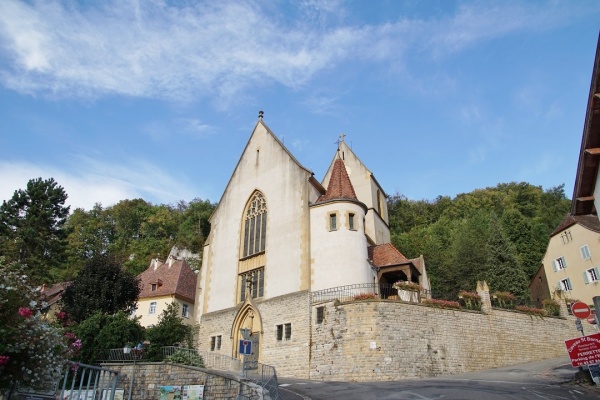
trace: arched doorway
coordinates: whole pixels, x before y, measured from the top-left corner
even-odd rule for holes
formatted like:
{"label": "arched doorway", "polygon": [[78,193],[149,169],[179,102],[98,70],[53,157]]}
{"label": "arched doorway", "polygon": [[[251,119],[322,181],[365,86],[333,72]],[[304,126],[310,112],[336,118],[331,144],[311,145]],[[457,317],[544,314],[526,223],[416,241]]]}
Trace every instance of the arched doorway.
{"label": "arched doorway", "polygon": [[240,340],[244,339],[240,330],[244,328],[249,329],[250,334],[248,339],[252,342],[252,354],[246,356],[246,369],[255,369],[260,359],[260,340],[262,333],[262,322],[259,311],[254,307],[248,298],[241,307],[233,322],[231,335],[233,342],[233,357],[241,359],[242,357],[239,353],[238,345]]}

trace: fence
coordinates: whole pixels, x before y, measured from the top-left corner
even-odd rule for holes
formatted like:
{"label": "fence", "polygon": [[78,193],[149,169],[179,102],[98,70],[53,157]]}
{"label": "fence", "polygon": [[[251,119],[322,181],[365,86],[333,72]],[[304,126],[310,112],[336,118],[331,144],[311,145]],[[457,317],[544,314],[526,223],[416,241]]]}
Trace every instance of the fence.
{"label": "fence", "polygon": [[[311,293],[311,303],[313,304],[328,301],[337,300],[342,302],[355,300],[363,298],[376,298],[393,300],[398,300],[398,290],[388,283],[366,283],[364,284],[356,284],[343,286],[315,291]],[[430,298],[431,294],[429,290],[422,290],[416,298],[410,302],[417,302],[423,298]]]}
{"label": "fence", "polygon": [[278,382],[275,367],[268,365],[258,363],[258,368],[251,370],[246,370],[246,378],[258,384],[268,391],[271,399],[273,400],[277,400],[281,399],[278,388]]}

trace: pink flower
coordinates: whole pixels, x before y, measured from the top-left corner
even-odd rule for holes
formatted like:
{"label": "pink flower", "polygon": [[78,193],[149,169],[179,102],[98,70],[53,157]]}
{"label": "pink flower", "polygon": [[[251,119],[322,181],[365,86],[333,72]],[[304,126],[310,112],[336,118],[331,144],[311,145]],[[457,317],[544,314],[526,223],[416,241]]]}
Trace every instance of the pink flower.
{"label": "pink flower", "polygon": [[8,356],[0,356],[0,366],[2,365],[6,365],[8,362],[10,357]]}
{"label": "pink flower", "polygon": [[23,307],[20,307],[18,313],[21,316],[28,319],[29,318],[31,317],[33,313],[31,309]]}
{"label": "pink flower", "polygon": [[72,343],[72,348],[73,346],[76,350],[80,350],[82,346],[82,343],[80,339],[78,339]]}

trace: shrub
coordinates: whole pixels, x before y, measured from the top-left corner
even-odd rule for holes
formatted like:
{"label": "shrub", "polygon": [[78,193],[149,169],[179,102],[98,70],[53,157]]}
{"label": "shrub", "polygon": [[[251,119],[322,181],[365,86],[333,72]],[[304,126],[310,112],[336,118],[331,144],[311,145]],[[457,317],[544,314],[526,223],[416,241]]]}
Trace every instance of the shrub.
{"label": "shrub", "polygon": [[204,368],[203,358],[194,352],[187,350],[177,350],[175,353],[169,356],[165,357],[164,361],[165,361]]}
{"label": "shrub", "polygon": [[420,291],[422,291],[423,287],[418,283],[413,282],[409,281],[397,281],[391,286],[394,288],[398,290]]}
{"label": "shrub", "polygon": [[441,308],[461,309],[461,305],[458,302],[438,299],[424,299],[421,304],[432,307]]}
{"label": "shrub", "polygon": [[354,295],[353,298],[355,300],[361,300],[374,299],[378,299],[379,297],[379,295],[375,293],[359,293],[361,294]]}
{"label": "shrub", "polygon": [[467,309],[476,310],[480,310],[481,308],[481,297],[479,294],[471,292],[464,291],[460,291],[459,294],[459,299],[463,300]]}
{"label": "shrub", "polygon": [[493,295],[493,299],[495,299],[498,307],[508,309],[513,309],[516,298],[514,295],[508,292],[495,292]]}
{"label": "shrub", "polygon": [[551,299],[546,299],[543,301],[543,305],[544,309],[549,316],[559,316],[560,314],[560,307],[559,303],[555,300]]}
{"label": "shrub", "polygon": [[544,316],[546,315],[546,311],[543,309],[536,308],[525,306],[517,306],[514,308],[518,311],[529,314],[529,315]]}

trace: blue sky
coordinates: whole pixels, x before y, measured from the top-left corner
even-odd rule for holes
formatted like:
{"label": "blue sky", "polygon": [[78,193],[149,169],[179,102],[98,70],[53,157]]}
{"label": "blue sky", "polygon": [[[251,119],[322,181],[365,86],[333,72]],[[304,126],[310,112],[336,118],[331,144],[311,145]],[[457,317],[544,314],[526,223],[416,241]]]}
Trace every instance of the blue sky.
{"label": "blue sky", "polygon": [[264,121],[305,167],[321,180],[333,156],[341,133],[389,194],[400,193],[414,200],[451,196],[503,183],[524,181],[547,189],[563,184],[569,199],[572,194],[594,58],[600,26],[600,3],[596,0],[562,1],[347,1],[340,0],[270,1],[24,1],[2,0],[0,10],[0,200],[8,199],[32,177],[53,178],[68,191],[70,206],[90,209],[96,201],[108,206],[126,198],[142,198],[157,205],[198,198],[218,201],[256,122],[259,110],[265,110]]}

